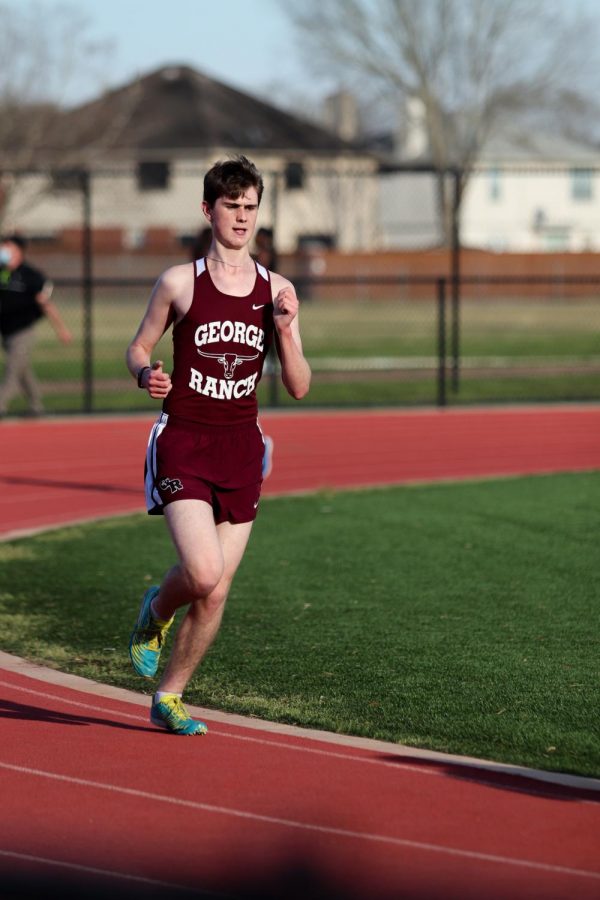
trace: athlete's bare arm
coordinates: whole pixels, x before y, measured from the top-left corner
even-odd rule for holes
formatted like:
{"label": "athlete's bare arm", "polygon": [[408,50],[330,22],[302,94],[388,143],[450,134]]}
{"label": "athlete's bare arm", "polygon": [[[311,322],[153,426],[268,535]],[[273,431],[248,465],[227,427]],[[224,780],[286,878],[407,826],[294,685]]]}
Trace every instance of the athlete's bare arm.
{"label": "athlete's bare arm", "polygon": [[162,400],[171,390],[171,379],[169,374],[163,371],[163,363],[160,359],[152,362],[151,357],[154,348],[162,336],[172,323],[180,321],[190,308],[193,299],[194,271],[192,263],[168,268],[159,278],[153,290],[144,316],[136,333],[127,350],[126,359],[127,365],[133,377],[137,379],[140,370],[149,367],[142,375],[142,386],[147,389],[151,397]]}
{"label": "athlete's bare arm", "polygon": [[310,368],[303,354],[298,317],[299,303],[294,287],[290,281],[275,273],[271,273],[271,281],[273,296],[274,312],[273,316],[277,339],[276,343],[282,370],[282,381],[289,394],[296,399],[300,399],[308,393],[311,377]]}

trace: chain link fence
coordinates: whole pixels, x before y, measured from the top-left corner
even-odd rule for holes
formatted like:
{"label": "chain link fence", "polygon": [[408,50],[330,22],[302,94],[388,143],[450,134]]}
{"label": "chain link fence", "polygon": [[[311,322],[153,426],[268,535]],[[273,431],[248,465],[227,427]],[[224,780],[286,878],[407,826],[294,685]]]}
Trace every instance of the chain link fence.
{"label": "chain link fence", "polygon": [[[430,179],[417,233],[408,241],[410,209],[402,208],[403,195],[417,203],[424,173],[404,173],[392,191],[389,175],[349,171],[334,176],[314,171],[298,187],[286,187],[280,174],[268,174],[260,222],[282,235],[278,270],[293,280],[302,302],[301,327],[305,351],[313,371],[313,388],[303,404],[324,407],[351,405],[399,406],[491,402],[600,399],[600,268],[592,242],[600,231],[587,206],[577,234],[591,249],[493,249],[487,236],[483,249],[461,248],[456,239],[462,230],[473,239],[476,220],[465,198],[453,246],[444,250]],[[155,404],[134,385],[124,365],[125,350],[140,320],[156,277],[165,267],[185,261],[200,222],[201,168],[180,177],[176,197],[155,185],[137,189],[127,172],[61,174],[37,183],[40,194],[36,201],[30,184],[25,213],[9,222],[30,237],[29,262],[42,268],[55,284],[54,299],[75,339],[69,346],[58,345],[47,320],[38,325],[34,364],[43,387],[48,413],[151,410]],[[279,382],[276,361],[270,360],[258,391],[262,405],[294,406]],[[154,356],[171,360],[171,337],[165,335]],[[24,412],[23,400],[15,400],[11,412]],[[545,223],[532,221],[532,227],[550,229],[548,214]],[[189,202],[177,200],[187,193]]]}
{"label": "chain link fence", "polygon": [[[600,400],[600,278],[551,280],[463,279],[458,309],[453,303],[453,285],[450,279],[363,278],[359,279],[325,278],[307,280],[310,299],[301,305],[303,344],[313,372],[313,386],[303,405],[332,406],[355,405],[405,405],[552,400]],[[87,320],[83,281],[58,279],[55,291],[56,301],[75,338],[73,345],[59,346],[47,322],[40,324],[34,365],[43,384],[47,410],[54,412],[145,410],[152,407],[147,395],[136,388],[124,365],[124,351],[139,322],[152,286],[151,280],[97,279],[93,284],[91,315]],[[276,363],[271,359],[259,388],[261,403],[268,405],[294,405],[280,384]],[[171,359],[171,338],[167,333],[156,349],[155,358]]]}

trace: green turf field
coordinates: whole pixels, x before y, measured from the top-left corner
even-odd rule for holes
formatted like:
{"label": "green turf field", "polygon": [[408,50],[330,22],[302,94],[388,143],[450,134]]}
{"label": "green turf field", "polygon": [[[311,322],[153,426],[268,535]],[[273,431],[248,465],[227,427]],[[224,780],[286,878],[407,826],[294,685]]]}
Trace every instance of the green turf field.
{"label": "green turf field", "polygon": [[[286,722],[549,769],[600,776],[600,701],[598,609],[600,586],[598,555],[600,473],[559,475],[328,494],[266,500],[231,594],[221,633],[186,694],[191,702]],[[4,649],[86,677],[140,691],[151,689],[129,669],[126,645],[144,587],[158,580],[173,558],[163,522],[138,515],[83,527],[75,527],[0,545],[0,621]]]}
{"label": "green turf field", "polygon": [[[600,398],[600,304],[597,298],[546,298],[508,299],[463,299],[461,318],[461,348],[463,371],[459,394],[448,391],[448,402],[491,402],[511,400],[592,400]],[[437,317],[434,298],[417,300],[401,296],[394,300],[314,300],[302,305],[301,324],[305,351],[315,371],[313,389],[304,403],[322,406],[345,404],[398,405],[435,404],[437,393]],[[96,290],[93,317],[94,410],[146,409],[147,399],[136,389],[124,366],[124,354],[144,309],[148,294],[144,289],[100,289]],[[47,322],[40,323],[34,364],[46,391],[46,407],[51,411],[76,411],[82,409],[84,360],[81,298],[70,288],[56,291],[56,301],[76,339],[68,348],[57,343]],[[156,349],[156,358],[171,359],[171,337],[167,334]],[[282,388],[278,392],[279,403],[289,403]],[[17,402],[12,410],[21,411],[24,403]],[[447,348],[450,357],[450,330]]]}

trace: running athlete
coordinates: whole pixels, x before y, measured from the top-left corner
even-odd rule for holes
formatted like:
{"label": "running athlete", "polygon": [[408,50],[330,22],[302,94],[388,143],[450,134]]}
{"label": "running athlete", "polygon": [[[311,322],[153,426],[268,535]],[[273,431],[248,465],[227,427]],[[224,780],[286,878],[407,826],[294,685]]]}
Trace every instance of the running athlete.
{"label": "running athlete", "polygon": [[[135,672],[150,679],[156,675],[161,650],[177,609],[187,606],[169,659],[151,704],[152,723],[177,734],[204,734],[208,727],[188,714],[182,700],[183,691],[218,632],[228,592],[247,545],[260,498],[264,440],[257,421],[256,387],[269,346],[273,340],[280,360],[282,382],[292,397],[300,400],[309,391],[310,370],[302,350],[298,321],[298,300],[292,283],[252,260],[248,247],[253,235],[263,190],[263,179],[252,162],[241,156],[214,165],[205,176],[202,210],[212,229],[212,241],[205,257],[166,270],[157,281],[141,324],[127,351],[127,365],[134,379],[153,398],[163,400],[163,411],[151,432],[146,461],[146,497],[149,514],[163,513],[179,560],[159,585],[146,590],[128,648]],[[173,373],[164,372],[162,360],[152,360],[153,349],[171,323],[173,327]]]}

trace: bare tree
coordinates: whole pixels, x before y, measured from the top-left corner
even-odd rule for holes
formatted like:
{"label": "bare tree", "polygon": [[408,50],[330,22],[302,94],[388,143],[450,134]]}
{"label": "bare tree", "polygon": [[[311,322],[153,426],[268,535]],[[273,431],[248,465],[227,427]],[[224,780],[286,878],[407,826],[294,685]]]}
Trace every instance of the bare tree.
{"label": "bare tree", "polygon": [[[49,136],[60,132],[60,124],[71,90],[85,79],[90,79],[101,88],[101,74],[110,51],[110,44],[92,39],[89,34],[90,22],[75,4],[33,2],[16,4],[0,0],[0,56],[2,63],[0,70],[0,155],[2,172],[0,183],[0,222],[11,197],[25,172],[30,169],[44,170],[70,165],[69,155],[65,144],[50,146]],[[27,203],[33,202],[32,193],[28,192]],[[40,182],[40,190],[44,191],[46,182]]]}
{"label": "bare tree", "polygon": [[[489,136],[509,123],[524,119],[531,113],[564,113],[565,97],[571,97],[570,110],[574,111],[573,97],[577,97],[582,117],[589,115],[600,85],[599,44],[600,10],[591,15],[575,0],[566,5],[558,0],[302,0],[285,0],[286,10],[296,28],[309,65],[315,73],[335,78],[342,84],[379,92],[388,107],[419,104],[428,146],[427,159],[440,173],[453,168],[463,173],[459,185],[459,201],[472,168]],[[448,200],[443,192],[444,223],[448,226]]]}

